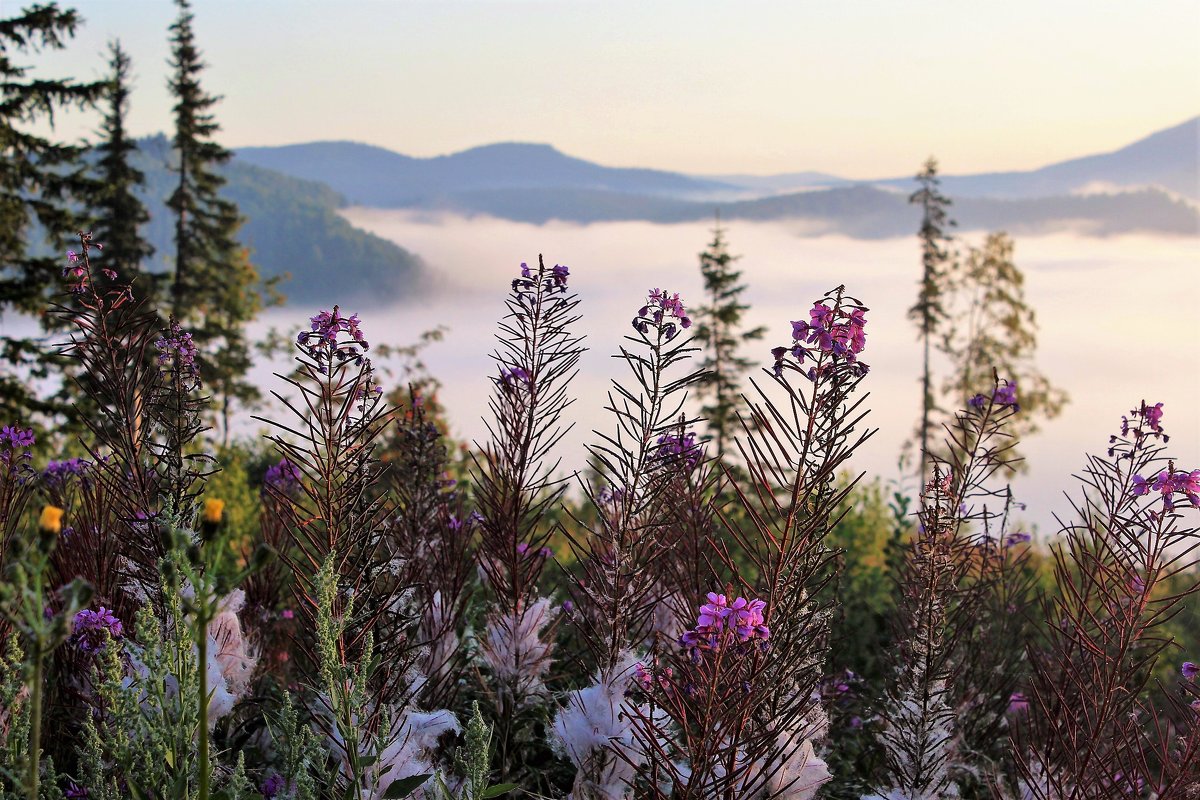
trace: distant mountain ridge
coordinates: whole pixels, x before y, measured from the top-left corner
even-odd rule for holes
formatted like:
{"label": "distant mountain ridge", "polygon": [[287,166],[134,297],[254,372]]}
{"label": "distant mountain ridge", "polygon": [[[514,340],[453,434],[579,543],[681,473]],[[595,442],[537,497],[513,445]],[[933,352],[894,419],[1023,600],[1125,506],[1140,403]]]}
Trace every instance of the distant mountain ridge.
{"label": "distant mountain ridge", "polygon": [[[424,284],[423,266],[418,258],[394,243],[353,227],[336,211],[346,203],[342,197],[329,187],[234,160],[222,169],[227,182],[221,194],[236,202],[245,221],[238,235],[239,242],[250,249],[250,257],[263,277],[291,275],[279,288],[293,303],[365,302],[374,299],[416,295]],[[172,144],[163,134],[139,139],[135,165],[146,174],[146,185],[140,194],[152,217],[142,233],[158,250],[149,267],[154,270],[170,270],[174,239],[173,216],[164,203],[175,187],[178,175],[170,170]]]}
{"label": "distant mountain ridge", "polygon": [[734,190],[738,187],[661,170],[607,167],[565,155],[547,144],[505,143],[487,145],[452,154],[430,158],[414,158],[371,145],[342,141],[238,149],[239,161],[326,184],[355,204],[380,207],[405,207],[425,203],[450,194],[504,188],[581,188],[652,195],[683,196]]}
{"label": "distant mountain ridge", "polygon": [[[679,221],[710,217],[717,206],[725,218],[813,220],[815,229],[862,237],[892,236],[912,232],[916,214],[904,197],[913,189],[912,177],[855,182],[817,171],[767,176],[726,175],[692,176],[660,170],[607,167],[566,155],[546,144],[501,143],[432,158],[413,158],[380,147],[349,142],[320,142],[237,150],[237,161],[325,184],[354,205],[450,211],[531,222],[556,219],[584,223],[612,220]],[[966,228],[1004,228],[1032,233],[1069,227],[1098,235],[1136,231],[1191,235],[1200,234],[1200,213],[1195,204],[1171,196],[1200,200],[1200,121],[1200,116],[1111,152],[1057,163],[1032,171],[943,177],[943,191],[955,200],[955,218]]]}

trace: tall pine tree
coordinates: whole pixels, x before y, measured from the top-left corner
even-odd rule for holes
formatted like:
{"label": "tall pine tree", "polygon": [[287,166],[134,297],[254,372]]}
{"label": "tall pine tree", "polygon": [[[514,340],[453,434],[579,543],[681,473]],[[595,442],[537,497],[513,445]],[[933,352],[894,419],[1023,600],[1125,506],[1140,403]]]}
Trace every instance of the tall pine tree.
{"label": "tall pine tree", "polygon": [[[57,110],[91,107],[103,90],[104,82],[87,83],[31,76],[29,66],[15,61],[45,50],[63,50],[82,21],[76,12],[53,3],[32,5],[13,17],[0,19],[0,315],[8,310],[46,319],[43,313],[50,296],[57,293],[69,242],[81,223],[70,206],[86,194],[91,184],[82,167],[82,148],[32,133],[30,128],[41,122],[53,122]],[[50,348],[39,337],[0,335],[0,406],[0,418],[7,424],[29,424],[38,418],[45,424],[71,410],[57,399],[38,398],[30,383],[51,376],[54,359]]]}
{"label": "tall pine tree", "polygon": [[921,187],[909,197],[909,202],[922,207],[922,223],[918,234],[921,242],[922,274],[917,302],[909,309],[908,316],[918,327],[918,337],[923,347],[922,377],[922,410],[916,437],[920,452],[918,460],[921,480],[925,481],[929,450],[934,443],[936,423],[934,416],[938,409],[932,374],[931,356],[938,337],[944,329],[947,319],[943,296],[951,261],[949,246],[952,237],[946,231],[956,223],[948,217],[947,208],[952,204],[949,199],[940,193],[936,159],[931,157],[925,162],[922,172],[915,177]]}
{"label": "tall pine tree", "polygon": [[944,303],[950,320],[943,333],[939,349],[948,357],[952,369],[941,387],[955,407],[962,408],[974,395],[991,392],[994,368],[1001,378],[1015,384],[1020,411],[1008,424],[1010,432],[1019,440],[1037,431],[1040,419],[1052,419],[1060,414],[1068,399],[1067,394],[1053,385],[1034,363],[1038,329],[1035,313],[1025,300],[1023,274],[1014,261],[1014,242],[1006,233],[993,233],[988,235],[982,248],[969,247],[965,257],[950,274]]}
{"label": "tall pine tree", "polygon": [[175,214],[175,267],[169,296],[173,316],[191,328],[201,355],[201,377],[216,396],[224,438],[228,440],[230,412],[236,403],[251,404],[259,398],[258,389],[244,379],[251,361],[244,328],[262,306],[257,273],[236,238],[241,221],[236,204],[220,196],[225,180],[217,169],[231,159],[231,153],[212,139],[219,129],[211,110],[220,98],[204,93],[198,78],[205,67],[194,39],[192,10],[187,0],[176,0],[180,15],[170,28],[173,74],[168,86],[176,99],[174,149],[178,182],[167,204]]}
{"label": "tall pine tree", "polygon": [[110,72],[102,101],[104,116],[95,150],[97,159],[95,167],[99,185],[93,205],[95,221],[93,228],[94,239],[105,246],[97,258],[99,266],[118,272],[121,282],[131,282],[136,293],[157,306],[163,276],[149,274],[145,266],[156,250],[142,235],[141,228],[151,217],[136,192],[144,185],[144,174],[133,165],[138,149],[136,142],[128,136],[125,123],[130,98],[131,60],[118,41],[109,43]]}
{"label": "tall pine tree", "polygon": [[743,314],[749,308],[740,298],[746,287],[740,282],[742,272],[733,266],[740,257],[731,255],[718,216],[713,233],[713,239],[699,256],[707,303],[696,310],[697,336],[704,348],[701,368],[708,372],[696,389],[697,396],[704,402],[701,411],[706,420],[719,456],[724,456],[729,439],[735,434],[741,381],[755,362],[739,355],[739,348],[744,343],[760,339],[765,335],[766,327],[760,327],[747,331],[741,331]]}

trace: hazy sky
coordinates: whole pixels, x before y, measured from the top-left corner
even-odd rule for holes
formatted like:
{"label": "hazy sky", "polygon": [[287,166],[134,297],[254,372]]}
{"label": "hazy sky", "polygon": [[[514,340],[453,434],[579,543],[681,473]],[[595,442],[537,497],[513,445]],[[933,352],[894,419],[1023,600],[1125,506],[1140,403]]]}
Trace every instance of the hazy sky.
{"label": "hazy sky", "polygon": [[[1200,0],[1137,2],[1014,0],[999,3],[923,0],[900,2],[719,2],[591,1],[515,2],[272,0],[195,0],[196,32],[210,68],[202,76],[207,90],[225,96],[216,111],[229,147],[350,138],[428,157],[500,140],[550,142],[569,154],[616,166],[647,166],[693,172],[777,172],[816,169],[859,179],[912,173],[933,152],[949,173],[1025,168],[1117,147],[1200,112]],[[43,74],[101,75],[104,42],[118,35],[133,56],[137,80],[130,123],[136,134],[168,129],[171,101],[166,91],[167,27],[176,13],[167,0],[77,0],[86,24],[65,54],[35,59]],[[58,130],[75,136],[93,128],[95,121],[70,118]],[[0,0],[5,16],[24,3]]]}

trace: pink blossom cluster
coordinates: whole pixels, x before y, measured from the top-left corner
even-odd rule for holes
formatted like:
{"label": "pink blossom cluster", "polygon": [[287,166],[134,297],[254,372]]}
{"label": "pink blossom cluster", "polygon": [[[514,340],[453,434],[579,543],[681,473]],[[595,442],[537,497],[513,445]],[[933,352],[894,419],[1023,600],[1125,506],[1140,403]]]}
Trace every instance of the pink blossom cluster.
{"label": "pink blossom cluster", "polygon": [[1155,491],[1161,493],[1166,511],[1172,511],[1176,505],[1172,495],[1183,494],[1194,508],[1200,508],[1200,470],[1186,471],[1163,470],[1151,480],[1139,475],[1133,477],[1133,495],[1143,496]]}
{"label": "pink blossom cluster", "polygon": [[696,439],[695,432],[689,432],[685,434],[677,435],[668,433],[657,438],[658,447],[657,452],[658,457],[665,464],[682,466],[684,470],[689,472],[697,466],[703,458],[704,452],[703,446]]}
{"label": "pink blossom cluster", "polygon": [[644,335],[648,335],[652,326],[660,329],[667,340],[673,339],[680,331],[691,327],[692,322],[678,293],[670,294],[655,287],[649,292],[647,304],[641,307],[632,323],[634,328]]}
{"label": "pink blossom cluster", "polygon": [[[1017,383],[1015,379],[1005,381],[993,390],[991,401],[998,406],[1011,406],[1015,412],[1019,410],[1017,394]],[[968,401],[969,406],[976,409],[982,409],[988,404],[988,398],[983,394],[977,394]]]}
{"label": "pink blossom cluster", "polygon": [[770,636],[770,631],[764,620],[765,602],[737,597],[730,603],[727,595],[710,592],[706,595],[708,602],[701,606],[695,628],[686,632],[680,639],[681,645],[689,651],[693,659],[699,661],[703,651],[716,651],[729,644],[744,644],[755,641],[765,645]]}
{"label": "pink blossom cluster", "polygon": [[[858,363],[858,356],[865,348],[865,308],[854,306],[828,306],[823,300],[814,303],[809,312],[809,320],[791,321],[793,344],[789,347],[774,347],[771,352],[775,362],[775,375],[781,375],[785,356],[790,353],[798,364],[803,364],[807,357],[817,362],[822,354],[828,354],[841,359],[846,363]],[[816,372],[811,370],[809,376],[815,379]]]}
{"label": "pink blossom cluster", "polygon": [[[360,320],[357,314],[346,317],[340,313],[339,307],[335,305],[332,312],[323,310],[310,319],[310,330],[306,331],[302,330],[297,334],[296,343],[318,362],[323,373],[335,358],[340,362],[353,359],[356,365],[363,365],[366,361],[364,354],[369,345],[360,327]],[[349,334],[351,341],[339,344],[338,338],[341,333]]]}

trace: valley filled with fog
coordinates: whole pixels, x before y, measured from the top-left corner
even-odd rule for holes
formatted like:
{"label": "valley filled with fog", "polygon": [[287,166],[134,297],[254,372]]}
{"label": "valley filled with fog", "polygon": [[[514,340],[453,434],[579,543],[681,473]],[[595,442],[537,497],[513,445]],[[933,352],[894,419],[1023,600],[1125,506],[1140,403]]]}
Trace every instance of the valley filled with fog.
{"label": "valley filled with fog", "polygon": [[[343,214],[355,225],[400,244],[422,259],[433,284],[420,299],[378,297],[373,304],[344,304],[343,311],[360,313],[369,339],[404,346],[439,324],[449,328],[443,341],[429,345],[424,359],[443,386],[440,397],[448,411],[454,436],[464,439],[480,438],[493,366],[488,357],[508,286],[523,260],[534,265],[540,251],[548,262],[569,265],[571,289],[580,295],[581,326],[588,348],[572,393],[579,398],[568,414],[577,425],[560,447],[564,470],[581,469],[592,428],[611,428],[603,408],[608,381],[624,368],[613,357],[648,289],[657,287],[680,292],[689,308],[703,302],[697,256],[711,238],[711,223],[663,225],[640,222],[532,225],[495,219],[352,207]],[[1016,238],[1015,260],[1026,276],[1026,296],[1039,321],[1038,367],[1071,397],[1065,411],[1022,447],[1031,469],[1013,482],[1018,500],[1028,503],[1024,518],[1044,533],[1055,528],[1053,514],[1070,511],[1061,493],[1082,465],[1085,452],[1103,450],[1120,417],[1141,400],[1164,403],[1164,424],[1182,464],[1200,463],[1200,352],[1195,312],[1200,294],[1200,243],[1193,237],[1131,236],[1100,238],[1062,234]],[[872,370],[864,384],[871,393],[869,423],[880,430],[853,462],[869,476],[898,479],[897,457],[918,416],[920,348],[905,311],[914,303],[919,273],[917,237],[864,241],[838,236],[811,237],[802,223],[753,223],[737,221],[726,226],[731,252],[741,255],[748,326],[767,325],[770,333],[746,355],[770,363],[769,348],[789,342],[790,320],[803,318],[814,299],[841,283],[869,307],[865,357]],[[269,311],[254,327],[294,332],[317,309],[290,306]],[[261,364],[254,378],[272,389],[282,386]],[[979,245],[983,233],[965,232],[958,238]]]}

